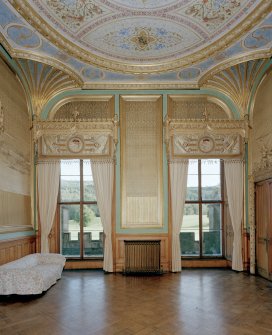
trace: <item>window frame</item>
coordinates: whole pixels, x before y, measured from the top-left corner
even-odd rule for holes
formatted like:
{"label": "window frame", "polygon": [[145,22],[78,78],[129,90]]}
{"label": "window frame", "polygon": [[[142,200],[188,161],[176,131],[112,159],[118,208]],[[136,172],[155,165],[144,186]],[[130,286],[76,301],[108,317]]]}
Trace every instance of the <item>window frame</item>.
{"label": "window frame", "polygon": [[[59,184],[58,203],[58,218],[60,230],[60,249],[62,252],[62,235],[61,210],[61,205],[79,205],[80,209],[80,226],[79,224],[80,232],[80,256],[64,256],[68,259],[73,260],[83,260],[98,259],[100,260],[104,258],[104,256],[88,256],[84,255],[84,227],[83,223],[84,213],[83,214],[84,205],[94,205],[98,206],[97,201],[88,201],[84,200],[84,169],[83,171],[84,159],[86,162],[86,159],[77,158],[73,158],[70,160],[78,160],[80,169],[79,168],[80,186],[80,196],[79,201],[61,201],[61,180],[62,174],[60,174]],[[104,242],[103,244],[103,250],[104,248]]]}
{"label": "window frame", "polygon": [[[185,204],[194,204],[198,205],[199,211],[199,255],[193,256],[195,255],[181,255],[181,259],[221,259],[225,257],[225,243],[224,230],[225,232],[224,224],[225,198],[224,167],[224,163],[223,159],[213,158],[214,160],[220,160],[220,180],[221,200],[202,200],[202,183],[201,185],[202,177],[202,172],[201,161],[212,159],[212,158],[203,158],[201,159],[197,159],[198,165],[198,200],[185,200]],[[203,255],[203,226],[202,205],[205,204],[221,204],[221,242],[221,255]],[[190,165],[190,158],[189,163]],[[186,192],[187,194],[187,187]]]}

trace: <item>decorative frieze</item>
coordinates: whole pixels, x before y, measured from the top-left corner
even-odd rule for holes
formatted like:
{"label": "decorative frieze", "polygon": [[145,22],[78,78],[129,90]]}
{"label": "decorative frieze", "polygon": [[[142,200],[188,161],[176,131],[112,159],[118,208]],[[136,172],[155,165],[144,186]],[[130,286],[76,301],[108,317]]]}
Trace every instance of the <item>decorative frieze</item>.
{"label": "decorative frieze", "polygon": [[200,120],[171,120],[167,118],[165,122],[165,141],[167,146],[169,158],[176,158],[213,157],[238,157],[242,155],[244,151],[244,141],[247,137],[247,121],[237,120],[207,120],[207,118]]}
{"label": "decorative frieze", "polygon": [[33,134],[34,142],[38,144],[38,154],[39,158],[54,158],[59,157],[63,158],[96,156],[100,156],[113,157],[115,153],[115,149],[118,139],[118,127],[119,123],[117,118],[91,121],[77,119],[77,115],[75,112],[74,119],[67,120],[33,121]]}

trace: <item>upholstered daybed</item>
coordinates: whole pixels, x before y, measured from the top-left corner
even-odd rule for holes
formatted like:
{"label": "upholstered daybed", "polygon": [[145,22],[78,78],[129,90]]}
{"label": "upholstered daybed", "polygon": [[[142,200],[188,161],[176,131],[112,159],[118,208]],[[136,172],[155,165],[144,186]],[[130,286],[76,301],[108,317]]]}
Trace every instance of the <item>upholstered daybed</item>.
{"label": "upholstered daybed", "polygon": [[62,271],[65,264],[65,257],[59,254],[47,253],[42,254],[38,253],[25,256],[19,259],[0,266],[0,295],[12,295],[10,294],[25,295],[40,294],[47,290],[61,278]]}

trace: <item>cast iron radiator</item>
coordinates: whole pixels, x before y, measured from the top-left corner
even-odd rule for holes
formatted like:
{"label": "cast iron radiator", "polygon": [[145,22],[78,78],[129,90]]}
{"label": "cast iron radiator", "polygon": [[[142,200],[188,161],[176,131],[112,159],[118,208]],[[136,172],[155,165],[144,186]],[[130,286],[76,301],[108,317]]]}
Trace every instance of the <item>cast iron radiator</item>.
{"label": "cast iron radiator", "polygon": [[124,274],[161,274],[162,272],[160,264],[160,240],[135,240],[127,241],[125,239],[125,263]]}

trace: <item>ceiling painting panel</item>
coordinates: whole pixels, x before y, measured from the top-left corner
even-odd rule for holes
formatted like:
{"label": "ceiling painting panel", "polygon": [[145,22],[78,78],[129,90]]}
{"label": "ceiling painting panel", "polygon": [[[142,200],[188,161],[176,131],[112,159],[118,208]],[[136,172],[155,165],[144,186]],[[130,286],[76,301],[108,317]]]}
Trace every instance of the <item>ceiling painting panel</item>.
{"label": "ceiling painting panel", "polygon": [[165,61],[171,58],[176,58],[182,53],[191,48],[201,40],[199,36],[191,30],[184,26],[178,25],[172,22],[166,21],[163,22],[159,19],[147,19],[143,17],[139,17],[128,20],[118,20],[113,28],[111,23],[86,35],[83,39],[86,45],[91,45],[91,43],[95,43],[99,44],[99,53],[107,57],[128,62],[147,63],[151,61]]}
{"label": "ceiling painting panel", "polygon": [[178,1],[170,0],[65,0],[61,1],[49,0],[33,0],[29,1],[17,0],[0,0],[0,41],[13,58],[30,59],[47,64],[65,72],[82,83],[82,87],[95,88],[97,83],[102,88],[112,88],[122,85],[139,88],[145,84],[155,88],[197,88],[203,77],[239,63],[260,58],[269,58],[272,54],[272,5],[271,0],[233,0],[229,1],[221,0],[182,0]]}
{"label": "ceiling painting panel", "polygon": [[179,1],[175,0],[114,0],[110,1],[106,0],[102,0],[101,2],[106,4],[110,7],[117,10],[121,10],[125,8],[127,9],[134,10],[141,10],[154,9],[158,10],[168,8],[179,7],[186,4],[190,2],[190,0],[183,0]]}

